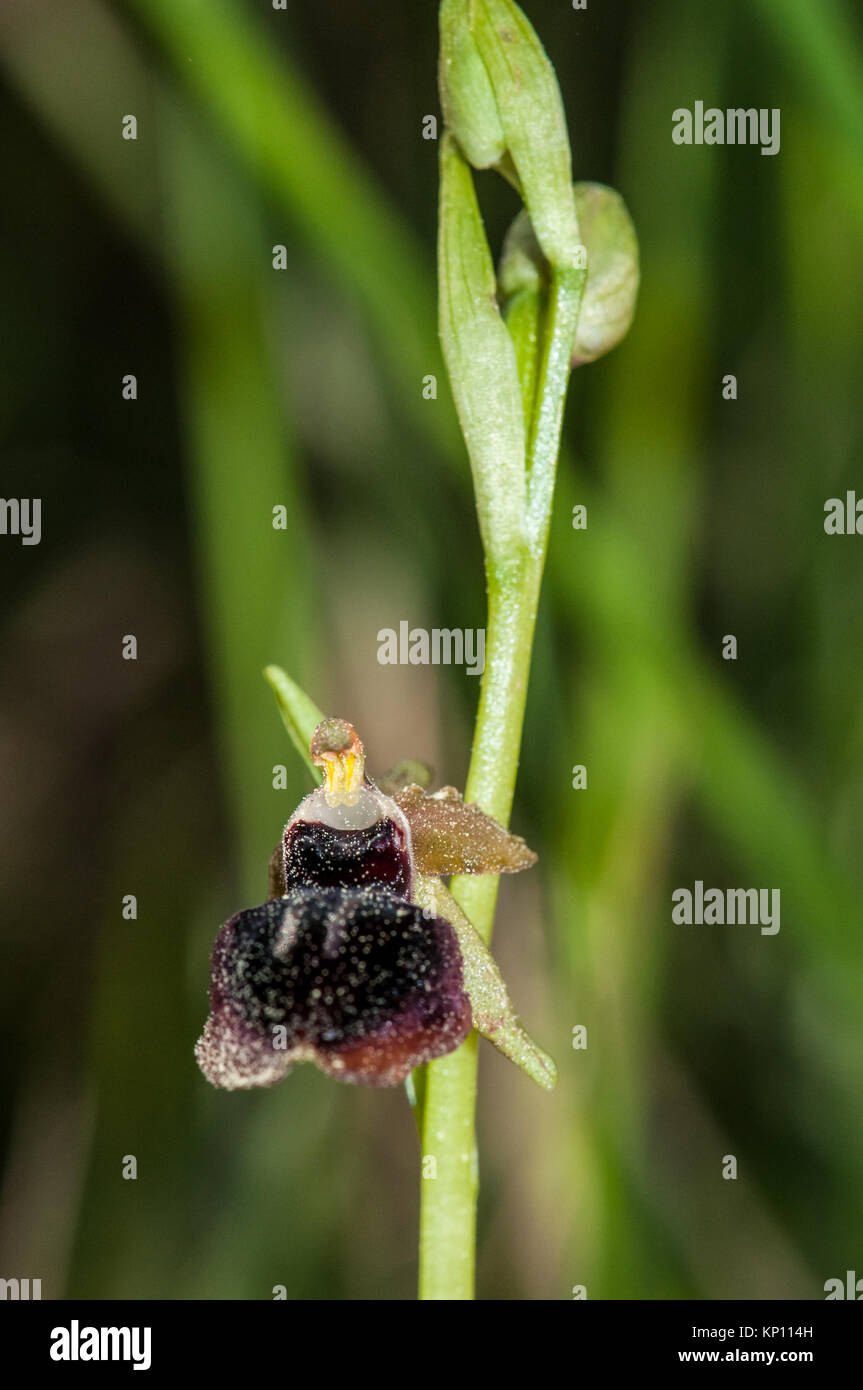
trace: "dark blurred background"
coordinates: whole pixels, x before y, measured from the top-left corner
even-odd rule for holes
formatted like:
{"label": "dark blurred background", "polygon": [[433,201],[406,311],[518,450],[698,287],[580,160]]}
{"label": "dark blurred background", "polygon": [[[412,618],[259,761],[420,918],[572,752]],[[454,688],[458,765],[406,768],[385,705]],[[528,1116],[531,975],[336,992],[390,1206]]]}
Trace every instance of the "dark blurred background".
{"label": "dark blurred background", "polygon": [[[43,1298],[267,1298],[281,1284],[292,1300],[414,1297],[419,1151],[405,1094],[337,1086],[307,1066],[271,1092],[218,1094],[199,1075],[191,1052],[206,1013],[209,946],[222,919],[265,896],[267,856],[307,782],[260,674],[267,661],[284,665],[322,707],[360,727],[373,773],[408,755],[431,762],[441,781],[463,784],[479,682],[456,669],[378,665],[379,627],[482,627],[484,582],[468,470],[438,352],[435,323],[436,144],[421,139],[422,116],[438,112],[436,4],[215,0],[5,0],[0,13],[3,223],[0,419],[3,497],[42,497],[42,544],[1,536],[0,976],[0,1276],[43,1279]],[[573,380],[513,826],[541,853],[539,869],[503,886],[495,942],[517,1008],[562,1071],[550,1097],[484,1046],[481,1072],[479,1297],[566,1300],[577,1283],[593,1298],[821,1298],[825,1280],[862,1268],[863,710],[860,675],[863,539],[824,535],[824,501],[861,489],[863,70],[858,12],[837,0],[664,0],[643,4],[525,0],[561,79],[577,177],[610,182],[624,194],[641,238],[642,296],[625,344]],[[694,104],[781,109],[781,152],[673,145],[671,111]],[[781,931],[671,924],[671,891],[694,884],[781,889]],[[517,209],[513,192],[491,173],[478,182],[493,248]],[[588,504],[588,531],[571,530],[573,503]],[[572,765],[588,766],[588,790],[571,789]],[[422,399],[424,374],[438,375],[438,400]],[[138,140],[120,138],[124,115],[137,116]],[[737,636],[738,660],[721,659],[724,635]],[[721,399],[725,374],[738,377],[737,400]],[[572,1050],[574,1026],[588,1027],[588,1050]],[[274,245],[287,247],[288,270],[272,269]],[[272,789],[274,765],[287,766],[288,789]],[[126,374],[137,375],[137,401],[120,395]],[[722,1180],[723,1156],[734,1154],[738,1180]],[[138,638],[137,661],[121,659],[127,634]]]}

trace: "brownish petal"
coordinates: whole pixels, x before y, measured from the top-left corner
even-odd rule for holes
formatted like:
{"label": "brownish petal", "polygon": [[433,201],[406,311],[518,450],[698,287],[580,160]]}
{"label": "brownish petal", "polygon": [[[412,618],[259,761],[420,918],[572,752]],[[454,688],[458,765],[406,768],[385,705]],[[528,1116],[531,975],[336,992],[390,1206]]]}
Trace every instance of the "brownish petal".
{"label": "brownish petal", "polygon": [[531,867],[538,858],[521,837],[512,834],[473,803],[465,803],[456,788],[446,787],[429,796],[420,786],[412,785],[397,794],[395,799],[410,825],[414,860],[419,871],[432,876],[444,876],[461,873],[513,873]]}

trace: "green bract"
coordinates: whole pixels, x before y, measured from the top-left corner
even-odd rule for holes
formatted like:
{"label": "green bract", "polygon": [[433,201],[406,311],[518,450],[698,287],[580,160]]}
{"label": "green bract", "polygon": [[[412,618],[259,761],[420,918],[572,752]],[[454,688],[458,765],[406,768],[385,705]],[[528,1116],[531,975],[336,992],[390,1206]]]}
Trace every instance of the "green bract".
{"label": "green bract", "polygon": [[525,506],[525,430],[515,349],[497,305],[495,272],[476,198],[471,171],[452,135],[446,134],[442,140],[439,233],[440,334],[456,407],[470,458],[483,541],[488,557],[503,557],[520,538]]}

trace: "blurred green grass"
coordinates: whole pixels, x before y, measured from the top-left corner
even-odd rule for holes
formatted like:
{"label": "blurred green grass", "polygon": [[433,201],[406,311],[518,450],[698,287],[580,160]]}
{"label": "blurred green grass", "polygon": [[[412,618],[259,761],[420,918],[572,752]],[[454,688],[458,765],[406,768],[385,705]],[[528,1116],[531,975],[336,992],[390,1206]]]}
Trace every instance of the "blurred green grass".
{"label": "blurred green grass", "polygon": [[[93,685],[129,680],[100,658],[99,624],[144,622],[129,530],[144,574],[163,579],[144,614],[164,648],[158,682],[108,699],[110,741],[69,728],[59,802],[47,767],[4,869],[9,905],[21,920],[37,839],[73,821],[87,786],[75,898],[54,888],[51,932],[14,931],[2,1015],[23,1074],[3,1074],[10,1114],[0,1227],[13,1258],[46,1261],[46,1292],[95,1297],[267,1297],[277,1283],[293,1298],[413,1297],[416,1146],[404,1098],[339,1088],[302,1069],[271,1094],[218,1096],[200,1082],[190,1051],[204,1014],[208,947],[219,921],[264,888],[267,855],[305,781],[259,671],[271,659],[299,674],[319,703],[359,724],[375,770],[409,754],[434,762],[444,782],[463,779],[476,684],[459,674],[377,666],[375,632],[404,618],[433,627],[482,625],[482,575],[466,466],[439,360],[433,296],[435,148],[420,141],[421,115],[434,109],[434,6],[376,5],[375,24],[345,4],[262,15],[246,3],[86,2],[35,16],[16,4],[0,18],[8,103],[23,141],[4,156],[18,194],[7,277],[32,236],[54,228],[69,247],[52,288],[84,351],[40,429],[36,464],[24,446],[34,429],[23,410],[50,325],[13,299],[25,364],[4,407],[13,470],[36,467],[78,524],[47,540],[36,577],[11,576],[6,638],[25,652],[2,686],[4,729],[24,747],[54,640],[71,610],[64,576],[113,537],[120,613],[94,600]],[[560,73],[578,176],[610,181],[625,195],[641,238],[643,293],[632,335],[607,361],[577,373],[569,413],[514,823],[541,851],[541,871],[503,893],[496,945],[526,1023],[563,1066],[561,1088],[550,1101],[492,1056],[482,1060],[480,1296],[565,1299],[578,1283],[593,1297],[810,1297],[860,1259],[861,918],[859,620],[863,581],[853,542],[823,535],[823,500],[855,485],[861,365],[859,226],[863,187],[860,37],[848,5],[621,4],[581,16],[539,0],[526,6]],[[694,881],[780,886],[784,919],[779,937],[670,927],[670,890]],[[679,149],[669,139],[671,110],[695,101],[782,108],[782,151]],[[145,352],[138,444],[128,444],[129,414],[93,429],[123,363]],[[104,274],[103,249],[132,300],[103,310],[104,358],[87,333]],[[493,238],[513,212],[506,188],[479,182]],[[141,112],[138,146],[121,148],[123,111]],[[57,1132],[57,1156],[26,1162],[37,1136]],[[120,923],[118,901],[138,892],[139,922]],[[738,634],[738,663],[720,661],[721,636]],[[138,1155],[139,1182],[121,1182],[121,1156]],[[739,400],[722,403],[721,376],[738,373]],[[586,533],[568,525],[574,501],[590,508]],[[572,764],[588,765],[588,792],[571,791]],[[739,1157],[737,1184],[720,1180],[723,1154]],[[271,270],[273,244],[289,246],[289,272]],[[58,1029],[55,1004],[71,990],[76,1006]],[[123,473],[129,499],[105,489],[110,469]],[[285,762],[290,790],[272,790],[272,765]],[[439,375],[439,400],[421,399],[425,373]],[[80,464],[64,467],[59,441],[72,437]],[[588,1053],[569,1047],[577,1023],[588,1025]],[[288,506],[288,533],[269,526],[275,504]]]}

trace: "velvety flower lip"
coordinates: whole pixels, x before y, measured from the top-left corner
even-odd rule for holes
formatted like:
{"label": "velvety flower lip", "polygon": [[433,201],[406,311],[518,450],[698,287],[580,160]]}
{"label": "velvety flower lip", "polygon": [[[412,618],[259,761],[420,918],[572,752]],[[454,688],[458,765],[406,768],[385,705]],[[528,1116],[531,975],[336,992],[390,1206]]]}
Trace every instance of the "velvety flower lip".
{"label": "velvety flower lip", "polygon": [[212,956],[211,1012],[195,1051],[200,1067],[214,1085],[227,1089],[270,1085],[287,1075],[296,1061],[309,1060],[334,1079],[376,1086],[397,1085],[419,1064],[453,1051],[471,1031],[471,1006],[463,987],[461,956],[452,925],[382,887],[339,888],[311,886],[237,914],[222,926]]}

